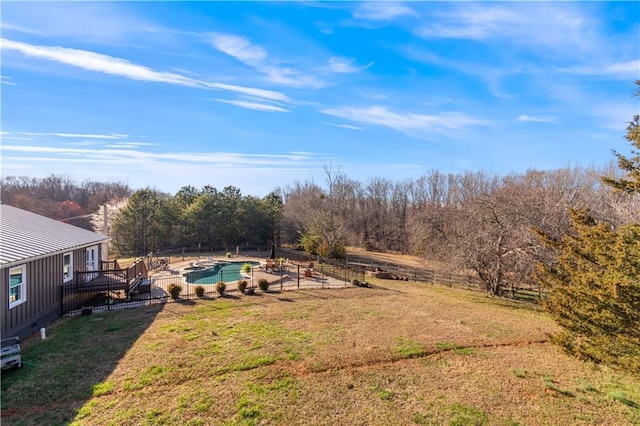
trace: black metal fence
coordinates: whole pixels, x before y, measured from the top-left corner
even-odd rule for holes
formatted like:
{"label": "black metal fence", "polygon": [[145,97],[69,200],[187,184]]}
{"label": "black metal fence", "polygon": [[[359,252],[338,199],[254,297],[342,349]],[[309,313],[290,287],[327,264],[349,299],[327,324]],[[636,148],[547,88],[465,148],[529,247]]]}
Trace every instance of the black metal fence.
{"label": "black metal fence", "polygon": [[[172,286],[180,286],[179,300],[221,297],[216,287],[217,282],[225,282],[224,297],[238,297],[240,293],[237,287],[238,281],[246,280],[249,291],[259,295],[258,280],[267,279],[271,291],[300,288],[344,287],[350,285],[354,279],[363,282],[374,276],[398,280],[407,280],[485,292],[486,286],[478,277],[468,274],[436,271],[427,268],[411,267],[393,263],[377,263],[358,257],[350,257],[345,260],[328,259],[321,256],[312,256],[300,251],[275,246],[273,255],[270,247],[238,247],[232,250],[222,247],[215,249],[193,248],[177,249],[152,253],[143,258],[149,273],[133,288],[112,284],[111,280],[102,281],[99,288],[84,285],[81,291],[75,285],[62,285],[61,290],[61,315],[74,315],[89,310],[111,310],[173,301],[170,291]],[[224,260],[244,262],[249,261],[255,262],[247,273],[219,271],[215,277],[208,272],[200,277],[203,265],[219,263]],[[536,302],[545,295],[537,288],[510,288],[502,295],[513,299]],[[265,268],[265,260],[275,256],[274,264],[278,267]]]}

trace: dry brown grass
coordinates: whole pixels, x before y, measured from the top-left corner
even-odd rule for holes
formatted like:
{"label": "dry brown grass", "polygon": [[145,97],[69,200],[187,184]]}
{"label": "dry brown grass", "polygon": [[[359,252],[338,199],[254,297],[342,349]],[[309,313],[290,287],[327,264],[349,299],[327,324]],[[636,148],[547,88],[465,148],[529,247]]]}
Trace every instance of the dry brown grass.
{"label": "dry brown grass", "polygon": [[390,263],[402,265],[409,268],[423,268],[441,271],[451,270],[450,266],[444,262],[437,261],[432,259],[427,259],[413,255],[393,253],[383,252],[367,251],[361,248],[353,247],[349,247],[347,251],[349,255],[360,257],[368,260],[374,263],[381,264]]}
{"label": "dry brown grass", "polygon": [[[269,294],[232,300],[205,300],[189,304],[171,303],[153,314],[152,321],[140,328],[138,335],[98,381],[95,375],[83,385],[90,390],[86,398],[68,398],[83,392],[60,392],[57,398],[39,402],[37,396],[14,399],[11,393],[18,392],[21,382],[13,377],[9,387],[3,384],[3,424],[38,424],[31,419],[47,419],[45,413],[54,408],[80,424],[312,424],[316,425],[499,424],[509,425],[584,424],[632,424],[640,422],[640,410],[609,396],[615,391],[626,396],[632,404],[640,402],[640,379],[577,361],[558,352],[546,339],[556,326],[534,306],[485,297],[479,294],[407,282],[378,282],[375,289],[307,290]],[[60,324],[61,329],[89,320],[107,324],[135,320],[135,310],[80,317]],[[38,381],[55,369],[43,357]],[[89,336],[75,344],[92,345]],[[74,357],[71,348],[65,356]],[[75,370],[80,377],[87,372]]]}

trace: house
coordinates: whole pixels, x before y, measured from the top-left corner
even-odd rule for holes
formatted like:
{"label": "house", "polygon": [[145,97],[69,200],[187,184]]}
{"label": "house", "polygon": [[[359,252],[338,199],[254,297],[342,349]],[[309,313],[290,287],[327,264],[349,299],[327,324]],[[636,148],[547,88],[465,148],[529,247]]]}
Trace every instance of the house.
{"label": "house", "polygon": [[16,336],[23,338],[61,315],[63,291],[63,286],[74,286],[100,274],[104,247],[109,237],[4,204],[0,204],[0,279],[1,329],[2,337]]}

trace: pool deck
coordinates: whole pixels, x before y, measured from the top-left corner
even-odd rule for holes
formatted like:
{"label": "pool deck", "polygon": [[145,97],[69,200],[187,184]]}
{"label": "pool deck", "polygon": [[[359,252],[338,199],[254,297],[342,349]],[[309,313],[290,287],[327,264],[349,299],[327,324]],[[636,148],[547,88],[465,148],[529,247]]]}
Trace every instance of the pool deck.
{"label": "pool deck", "polygon": [[[298,263],[292,263],[286,264],[282,272],[274,271],[268,271],[265,269],[266,259],[262,258],[248,257],[239,256],[228,259],[215,259],[221,262],[229,261],[238,262],[259,262],[260,266],[254,268],[252,272],[253,280],[253,285],[251,279],[247,279],[249,286],[257,287],[258,280],[265,279],[270,283],[270,290],[286,290],[352,287],[352,284],[320,273],[316,270],[313,272],[312,277],[305,277],[303,270],[306,265],[300,264],[301,277],[298,277]],[[167,270],[155,272],[150,275],[151,280],[155,278],[156,290],[161,291],[166,291],[166,287],[172,283],[185,284],[186,282],[182,272],[183,268],[188,267],[198,261],[184,261],[170,264]],[[187,294],[191,293],[191,288],[197,285],[191,284],[188,286],[183,286],[183,294]],[[231,285],[226,292],[232,294],[238,292],[235,285]],[[207,259],[200,259],[201,262],[207,262]]]}

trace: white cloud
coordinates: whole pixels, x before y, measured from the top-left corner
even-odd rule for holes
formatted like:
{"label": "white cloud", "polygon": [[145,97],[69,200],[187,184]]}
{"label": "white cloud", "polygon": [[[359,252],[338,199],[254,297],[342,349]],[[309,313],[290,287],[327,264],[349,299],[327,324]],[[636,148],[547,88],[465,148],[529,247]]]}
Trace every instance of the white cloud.
{"label": "white cloud", "polygon": [[315,76],[308,74],[304,74],[295,69],[284,67],[266,66],[259,71],[265,73],[269,81],[273,83],[294,87],[323,88],[326,84]]}
{"label": "white cloud", "polygon": [[17,86],[17,83],[13,82],[11,78],[3,75],[4,76],[0,76],[0,83],[6,85],[13,86]]}
{"label": "white cloud", "polygon": [[235,58],[242,62],[251,65],[258,64],[267,58],[267,53],[262,47],[252,44],[249,40],[244,37],[228,34],[213,33],[211,37],[214,47],[222,52]]}
{"label": "white cloud", "polygon": [[36,136],[40,137],[45,136],[53,136],[65,138],[73,138],[96,139],[123,139],[128,137],[130,135],[114,133],[104,134],[84,134],[64,132],[8,132],[4,131],[0,133],[4,137],[10,137],[14,135],[29,136]]}
{"label": "white cloud", "polygon": [[386,107],[380,106],[360,107],[345,107],[321,110],[322,113],[338,117],[355,122],[385,126],[414,137],[425,136],[425,132],[436,132],[445,134],[449,134],[453,131],[476,125],[488,125],[486,121],[473,118],[459,112],[442,112],[434,115],[430,115],[413,113],[400,113],[391,111]]}
{"label": "white cloud", "polygon": [[416,14],[414,10],[398,2],[393,2],[372,1],[360,3],[353,12],[353,16],[358,19],[373,20],[390,20],[402,16],[415,16]]}
{"label": "white cloud", "polygon": [[253,68],[260,73],[264,75],[269,82],[293,87],[301,87],[320,88],[326,85],[314,75],[306,74],[296,69],[290,67],[278,65],[274,65],[275,61],[269,59],[267,51],[260,46],[251,43],[247,38],[231,34],[215,33],[211,35],[211,41],[214,48],[228,55]]}
{"label": "white cloud", "polygon": [[143,147],[148,146],[153,146],[158,145],[154,143],[138,142],[115,142],[117,143],[113,143],[105,144],[104,147],[107,148],[117,148],[134,149]]}
{"label": "white cloud", "polygon": [[565,73],[583,75],[604,76],[625,79],[638,79],[640,76],[640,59],[627,61],[617,62],[596,66],[581,66],[562,68],[556,68],[561,72]]}
{"label": "white cloud", "polygon": [[132,9],[117,2],[80,2],[64,3],[46,2],[38,3],[37,7],[21,2],[8,2],[3,5],[1,27],[4,33],[11,32],[18,32],[59,39],[65,37],[100,43],[118,43],[127,42],[129,37],[133,33],[156,33],[157,38],[157,28],[147,20],[140,16],[135,14]]}
{"label": "white cloud", "polygon": [[347,129],[352,130],[362,130],[362,128],[357,126],[345,124],[334,123],[326,122],[322,122],[322,124],[335,127]]}
{"label": "white cloud", "polygon": [[64,133],[51,133],[51,135],[56,136],[68,138],[76,138],[99,139],[123,139],[129,136],[125,134],[86,134]]}
{"label": "white cloud", "polygon": [[169,162],[174,161],[190,163],[231,164],[240,165],[267,166],[288,164],[293,161],[306,160],[304,156],[299,153],[293,154],[251,154],[227,152],[170,152],[156,153],[126,149],[89,149],[62,147],[16,145],[3,145],[2,149],[6,152],[15,152],[59,155],[69,159],[99,160],[120,161],[154,161]]}
{"label": "white cloud", "polygon": [[596,19],[586,14],[579,4],[539,2],[531,3],[490,3],[482,4],[466,3],[454,6],[449,10],[436,13],[432,23],[420,27],[414,32],[419,36],[425,38],[454,38],[478,40],[499,39],[503,41],[522,46],[538,47],[576,57],[580,57],[586,52],[594,52],[607,47],[597,34],[598,23]]}
{"label": "white cloud", "polygon": [[229,104],[240,107],[253,110],[268,112],[290,112],[290,110],[284,108],[279,106],[261,103],[237,100],[216,99],[216,101]]}
{"label": "white cloud", "polygon": [[222,83],[202,83],[207,87],[214,89],[225,90],[266,99],[271,101],[290,102],[292,101],[288,96],[280,92],[276,91],[233,85]]}
{"label": "white cloud", "polygon": [[174,73],[155,70],[151,68],[133,63],[127,60],[89,51],[69,48],[33,45],[0,38],[0,49],[18,51],[28,56],[35,57],[73,66],[87,70],[118,76],[134,80],[163,83],[199,88],[206,88],[231,91],[257,96],[262,98],[286,102],[291,101],[288,97],[280,92],[268,90],[198,80]]}
{"label": "white cloud", "polygon": [[[293,181],[308,179],[311,173],[321,173],[324,155],[316,153],[286,153],[278,155],[224,152],[214,153],[209,152],[175,153],[159,154],[124,148],[118,149],[98,149],[94,148],[79,150],[43,147],[26,147],[14,145],[3,147],[3,175],[29,173],[33,177],[67,173],[71,164],[75,179],[106,180],[118,180],[126,183],[135,188],[150,186],[172,193],[187,185],[199,187],[216,182],[223,182],[243,189],[243,193],[259,196],[265,196],[277,186],[283,186]],[[31,169],[25,169],[24,164],[32,164]]]}
{"label": "white cloud", "polygon": [[364,66],[353,66],[354,60],[352,59],[334,57],[329,58],[329,63],[328,67],[331,72],[336,73],[343,73],[347,74],[350,73],[354,73],[365,70],[373,65],[373,61]]}
{"label": "white cloud", "polygon": [[549,118],[545,117],[537,116],[539,117],[523,114],[519,115],[516,119],[519,121],[530,122],[551,123],[553,122],[553,120]]}
{"label": "white cloud", "polygon": [[354,59],[330,57],[326,66],[309,66],[307,70],[303,70],[286,65],[287,61],[279,60],[270,57],[266,49],[253,43],[245,37],[231,34],[214,33],[210,35],[212,46],[227,55],[234,58],[264,75],[268,82],[296,88],[323,88],[328,84],[320,78],[318,74],[345,74],[358,72],[370,67],[373,63],[361,67],[354,65]]}

